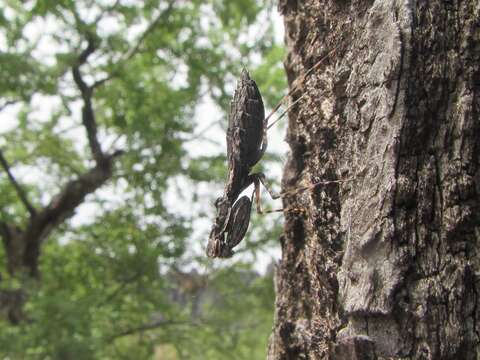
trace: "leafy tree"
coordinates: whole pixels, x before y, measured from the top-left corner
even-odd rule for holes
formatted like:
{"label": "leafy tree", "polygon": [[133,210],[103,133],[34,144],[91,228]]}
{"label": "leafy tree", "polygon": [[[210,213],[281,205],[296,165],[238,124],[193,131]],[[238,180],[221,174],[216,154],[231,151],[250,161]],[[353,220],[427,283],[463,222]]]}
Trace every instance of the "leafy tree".
{"label": "leafy tree", "polygon": [[[0,250],[0,307],[5,317],[0,324],[0,354],[12,358],[92,359],[147,358],[163,345],[170,346],[176,358],[194,358],[194,345],[203,347],[212,359],[221,358],[222,351],[235,351],[237,358],[256,358],[264,351],[266,340],[256,334],[266,334],[271,322],[272,291],[269,277],[242,278],[241,273],[252,274],[249,265],[217,270],[209,275],[213,299],[201,305],[200,318],[192,317],[192,300],[180,304],[172,296],[180,286],[173,274],[194,260],[199,264],[197,238],[191,234],[198,214],[170,209],[168,197],[173,195],[192,202],[210,203],[210,197],[203,198],[198,183],[215,183],[225,179],[224,155],[191,153],[188,147],[209,143],[195,121],[198,104],[213,99],[212,109],[227,109],[235,78],[243,65],[253,71],[269,103],[279,98],[277,90],[283,87],[279,63],[283,50],[275,44],[267,2],[247,0],[223,1],[76,1],[3,1],[0,11],[0,108],[4,116],[0,146],[0,164],[3,170],[0,180],[0,231],[4,246]],[[235,298],[225,295],[230,285],[242,292]],[[254,318],[262,320],[259,326],[252,326]],[[266,243],[260,236],[256,244]],[[218,116],[211,114],[213,125]]]}

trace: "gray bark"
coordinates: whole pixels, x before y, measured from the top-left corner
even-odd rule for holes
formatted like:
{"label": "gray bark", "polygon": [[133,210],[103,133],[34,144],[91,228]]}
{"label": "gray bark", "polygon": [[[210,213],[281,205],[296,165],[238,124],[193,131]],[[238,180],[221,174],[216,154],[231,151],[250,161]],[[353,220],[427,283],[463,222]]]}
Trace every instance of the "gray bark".
{"label": "gray bark", "polygon": [[282,178],[284,191],[321,181],[351,179],[288,195],[284,200],[284,208],[303,208],[305,213],[287,213],[284,233],[281,239],[283,255],[276,274],[277,295],[275,324],[270,343],[268,359],[476,359],[479,355],[478,304],[477,288],[480,272],[477,249],[480,238],[480,121],[478,115],[480,107],[480,4],[478,0],[454,1],[418,1],[395,0],[356,1],[282,0],[279,7],[285,19],[288,54],[285,66],[291,84],[330,50],[338,46],[334,54],[306,80],[296,97],[308,93],[290,114],[287,140],[292,150]]}

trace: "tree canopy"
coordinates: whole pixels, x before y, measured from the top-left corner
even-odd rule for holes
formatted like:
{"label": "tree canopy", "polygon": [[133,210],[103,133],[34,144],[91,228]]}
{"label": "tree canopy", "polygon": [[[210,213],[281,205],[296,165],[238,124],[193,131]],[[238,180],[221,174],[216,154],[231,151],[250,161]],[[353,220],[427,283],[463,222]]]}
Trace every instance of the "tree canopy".
{"label": "tree canopy", "polygon": [[[1,234],[4,246],[0,248],[0,355],[7,358],[74,359],[146,359],[156,355],[158,359],[232,359],[263,359],[273,314],[273,287],[270,273],[259,275],[245,258],[224,264],[205,262],[203,252],[211,205],[225,177],[225,155],[218,135],[222,133],[235,80],[243,66],[250,70],[271,107],[286,86],[281,64],[284,49],[275,42],[270,1],[239,0],[227,1],[69,1],[24,1],[4,0],[0,12],[0,163],[0,212]],[[242,250],[254,254],[279,233],[276,220],[253,225],[263,229],[253,233],[251,246]]]}

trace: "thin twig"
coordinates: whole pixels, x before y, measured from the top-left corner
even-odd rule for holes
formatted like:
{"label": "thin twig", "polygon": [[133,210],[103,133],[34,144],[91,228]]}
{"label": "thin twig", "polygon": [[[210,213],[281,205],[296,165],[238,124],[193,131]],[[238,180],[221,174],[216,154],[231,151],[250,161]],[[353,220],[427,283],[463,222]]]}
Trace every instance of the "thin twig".
{"label": "thin twig", "polygon": [[118,134],[112,142],[109,147],[109,152],[112,152],[116,144],[124,135],[125,134]]}
{"label": "thin twig", "polygon": [[87,62],[88,58],[96,49],[95,39],[91,35],[87,35],[87,46],[80,54],[75,64],[72,69],[72,74],[75,82],[81,93],[84,104],[82,111],[82,122],[86,130],[89,144],[93,157],[97,163],[101,163],[105,157],[103,153],[97,137],[97,128],[92,103],[92,99],[93,93],[92,88],[87,85],[82,76],[80,71],[80,67]]}
{"label": "thin twig", "polygon": [[97,307],[101,307],[108,304],[116,297],[120,294],[121,294],[124,289],[133,282],[137,280],[142,274],[143,273],[139,271],[127,279],[123,282],[114,290],[101,301],[97,304]]}
{"label": "thin twig", "polygon": [[106,82],[117,76],[121,66],[135,56],[139,51],[142,44],[150,33],[155,29],[158,24],[162,19],[170,14],[173,7],[174,2],[170,1],[167,9],[158,14],[158,15],[147,27],[145,31],[141,34],[136,43],[133,47],[129,49],[121,59],[117,61],[116,68],[110,74],[101,79],[94,82],[91,87],[93,89],[97,88],[101,86]]}
{"label": "thin twig", "polygon": [[0,111],[3,111],[5,108],[18,102],[18,100],[8,100],[1,105],[0,106]]}
{"label": "thin twig", "polygon": [[36,215],[36,211],[29,201],[27,196],[24,190],[19,184],[16,180],[12,173],[11,173],[9,165],[4,156],[2,151],[0,149],[0,161],[1,165],[7,174],[9,179],[11,183],[14,187],[21,201],[31,216],[33,217]]}
{"label": "thin twig", "polygon": [[155,28],[160,21],[165,15],[166,12],[169,12],[172,7],[172,1],[169,5],[169,7],[166,11],[159,14],[157,16],[150,24],[142,34],[137,41],[136,45],[132,48],[129,49],[125,55],[123,61],[127,61],[131,59],[139,50],[143,42],[146,38]]}
{"label": "thin twig", "polygon": [[156,321],[128,329],[111,336],[108,340],[108,342],[112,342],[118,338],[126,336],[133,335],[137,333],[156,329],[161,327],[168,326],[183,325],[196,326],[200,325],[191,321],[175,321],[162,319],[157,321]]}
{"label": "thin twig", "polygon": [[96,17],[92,24],[92,25],[96,25],[97,24],[102,20],[105,15],[110,13],[120,4],[120,0],[116,0],[115,3],[102,9],[101,13]]}

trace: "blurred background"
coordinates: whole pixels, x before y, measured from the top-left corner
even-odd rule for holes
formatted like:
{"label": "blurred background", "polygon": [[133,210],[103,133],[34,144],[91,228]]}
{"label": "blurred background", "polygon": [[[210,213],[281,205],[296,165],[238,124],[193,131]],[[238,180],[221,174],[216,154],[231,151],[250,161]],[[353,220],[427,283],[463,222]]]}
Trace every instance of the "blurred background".
{"label": "blurred background", "polygon": [[[0,149],[4,161],[0,174],[0,222],[4,229],[28,228],[32,215],[25,203],[39,210],[52,206],[67,186],[95,166],[84,120],[85,108],[93,110],[97,140],[105,153],[124,152],[113,161],[111,176],[50,228],[38,256],[38,274],[10,269],[8,237],[4,235],[0,255],[0,359],[264,359],[273,319],[274,298],[273,269],[280,252],[278,241],[282,225],[281,213],[262,216],[253,213],[249,231],[231,260],[210,260],[203,254],[214,215],[213,201],[222,194],[226,173],[225,132],[230,101],[242,68],[247,68],[261,90],[268,113],[288,90],[282,64],[284,55],[282,22],[273,1],[243,0],[177,1],[89,0],[46,0],[28,1],[0,0]],[[283,141],[285,124],[282,120],[269,133],[269,149],[258,166],[277,192],[287,148]],[[265,196],[262,203],[266,209],[282,207]],[[78,69],[80,81],[72,75]]]}

